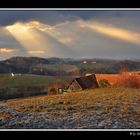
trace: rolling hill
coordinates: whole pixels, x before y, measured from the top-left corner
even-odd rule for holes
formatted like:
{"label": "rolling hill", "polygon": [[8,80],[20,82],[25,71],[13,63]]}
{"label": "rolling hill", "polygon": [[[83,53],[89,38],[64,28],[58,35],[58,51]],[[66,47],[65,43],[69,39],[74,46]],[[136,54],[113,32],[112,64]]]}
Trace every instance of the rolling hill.
{"label": "rolling hill", "polygon": [[34,74],[42,75],[57,76],[71,76],[71,75],[75,76],[82,75],[86,70],[90,70],[94,72],[95,73],[104,73],[108,74],[113,73],[119,73],[119,72],[122,67],[126,67],[128,70],[129,71],[135,71],[140,70],[140,61],[136,60],[119,60],[99,59],[82,59],[62,58],[54,58],[56,57],[51,58],[47,58],[31,57],[13,57],[6,60],[0,61],[0,73],[11,73],[11,72],[15,73]]}

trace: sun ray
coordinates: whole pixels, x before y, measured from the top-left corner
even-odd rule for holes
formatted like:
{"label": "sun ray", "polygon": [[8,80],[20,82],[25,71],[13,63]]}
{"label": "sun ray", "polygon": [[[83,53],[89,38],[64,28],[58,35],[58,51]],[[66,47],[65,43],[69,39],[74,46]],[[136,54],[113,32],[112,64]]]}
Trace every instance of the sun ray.
{"label": "sun ray", "polygon": [[66,37],[64,33],[64,32],[59,31],[58,29],[53,26],[47,25],[48,24],[43,24],[37,21],[32,21],[28,22],[23,22],[25,23],[18,22],[12,25],[5,27],[25,49],[28,53],[30,55],[50,57],[59,55],[63,55],[62,56],[68,53],[68,52],[71,53],[75,54],[75,51],[71,50],[73,49],[69,47],[72,45],[70,45],[73,41],[73,40],[72,36],[67,35]]}
{"label": "sun ray", "polygon": [[[44,55],[46,52],[46,56],[53,56],[53,52],[50,51],[50,49],[51,45],[48,43],[47,42],[42,35],[37,33],[33,28],[33,27],[28,26],[27,24],[21,23],[18,22],[13,25],[7,26],[6,28],[19,42],[27,51],[28,53],[33,55],[35,54],[42,55],[44,51]],[[34,52],[35,53],[30,53],[30,52]],[[43,51],[42,52],[42,53],[39,52]]]}
{"label": "sun ray", "polygon": [[54,26],[47,25],[39,22],[37,21],[32,21],[25,24],[25,25],[31,28],[33,28],[39,30],[48,34],[54,38],[61,43],[65,44],[67,46],[69,44],[73,43],[74,39],[73,36],[69,35],[65,35],[67,34],[64,32],[62,33],[59,29]]}
{"label": "sun ray", "polygon": [[93,31],[107,36],[110,37],[118,39],[132,43],[139,45],[140,45],[140,33],[139,33],[125,29],[117,27],[112,26],[107,24],[101,24],[103,23],[92,21],[94,22],[88,22],[80,21],[78,22],[81,28],[88,28]]}

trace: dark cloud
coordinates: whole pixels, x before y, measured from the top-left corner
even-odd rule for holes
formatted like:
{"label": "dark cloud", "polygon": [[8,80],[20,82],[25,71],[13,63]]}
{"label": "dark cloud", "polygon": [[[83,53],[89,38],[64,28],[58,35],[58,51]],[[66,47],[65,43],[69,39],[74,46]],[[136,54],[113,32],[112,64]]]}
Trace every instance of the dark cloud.
{"label": "dark cloud", "polygon": [[68,13],[65,14],[65,11],[64,13],[61,11],[0,11],[0,25],[3,26],[9,25],[15,23],[13,22],[21,21],[23,22],[32,20],[36,20],[48,23],[48,24],[52,24],[52,25],[57,23],[62,22],[69,20],[69,21],[74,20],[78,18],[75,14],[72,15]]}
{"label": "dark cloud", "polygon": [[25,11],[15,11],[11,10],[13,11],[0,11],[0,25],[4,26],[12,24],[15,22],[19,21],[23,21],[36,20],[53,25],[59,23],[67,21],[71,21],[79,19],[88,20],[92,18],[99,19],[109,19],[113,17],[124,18],[122,17],[127,17],[136,18],[140,23],[140,21],[138,18],[140,14],[140,11],[88,11],[75,11],[77,10],[69,11],[70,10],[61,11],[57,10],[59,11],[54,10],[52,11],[32,11],[23,10]]}

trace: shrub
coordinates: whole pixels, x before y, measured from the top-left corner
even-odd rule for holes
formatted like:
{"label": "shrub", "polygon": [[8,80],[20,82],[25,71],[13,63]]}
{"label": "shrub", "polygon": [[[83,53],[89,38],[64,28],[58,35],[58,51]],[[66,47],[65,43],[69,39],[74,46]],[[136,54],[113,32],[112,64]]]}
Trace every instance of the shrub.
{"label": "shrub", "polygon": [[122,78],[118,81],[117,85],[120,86],[134,88],[140,88],[140,82],[139,78],[135,75],[122,75]]}
{"label": "shrub", "polygon": [[57,92],[56,88],[50,88],[49,94],[53,95],[51,94],[57,94]]}
{"label": "shrub", "polygon": [[103,79],[99,81],[99,87],[101,88],[105,88],[110,86],[109,82],[107,81],[109,80]]}

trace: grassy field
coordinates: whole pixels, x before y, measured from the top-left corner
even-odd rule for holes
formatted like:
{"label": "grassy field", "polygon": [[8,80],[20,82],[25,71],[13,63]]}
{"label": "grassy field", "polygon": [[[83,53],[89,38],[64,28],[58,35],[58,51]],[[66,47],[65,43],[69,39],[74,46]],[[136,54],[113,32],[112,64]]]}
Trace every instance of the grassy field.
{"label": "grassy field", "polygon": [[9,74],[0,74],[0,87],[12,87],[27,86],[48,86],[53,83],[64,83],[68,82],[69,78],[67,77],[63,77],[63,78],[56,76],[58,77],[54,76],[47,76],[35,75],[31,75],[27,74],[17,75],[13,77]]}
{"label": "grassy field", "polygon": [[46,76],[37,75],[25,74],[18,75],[18,74],[13,77],[9,74],[0,74],[0,99],[6,99],[15,98],[26,97],[31,96],[44,94],[48,94],[50,90],[53,86],[61,86],[65,87],[70,82],[72,78],[70,77],[66,77]]}
{"label": "grassy field", "polygon": [[[11,107],[17,111],[21,113],[26,113],[21,116],[14,116],[11,112],[11,117],[8,118],[8,123],[1,125],[1,129],[6,127],[11,128],[87,128],[85,129],[92,128],[128,128],[140,128],[140,89],[124,88],[104,88],[102,89],[87,90],[79,92],[67,93],[60,95],[52,95],[46,96],[32,97],[20,99],[11,100],[5,103],[1,103],[1,106]],[[9,123],[10,119],[14,119],[15,117],[15,122]],[[5,116],[9,115],[11,111],[7,111]],[[26,115],[26,120],[25,118]]]}

